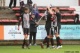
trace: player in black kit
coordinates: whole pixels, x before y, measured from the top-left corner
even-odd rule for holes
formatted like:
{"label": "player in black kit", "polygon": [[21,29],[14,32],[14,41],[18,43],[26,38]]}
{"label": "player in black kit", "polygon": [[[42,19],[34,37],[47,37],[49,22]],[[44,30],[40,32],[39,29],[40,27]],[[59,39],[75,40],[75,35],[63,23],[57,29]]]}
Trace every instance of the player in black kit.
{"label": "player in black kit", "polygon": [[46,15],[47,13],[46,18],[47,18],[46,22],[45,27],[47,34],[47,35],[43,41],[40,45],[41,45],[41,48],[45,48],[43,46],[43,44],[47,43],[47,48],[49,48],[49,40],[51,43],[52,47],[54,47],[53,36],[53,32],[51,24],[52,25],[51,23],[54,21],[52,20],[54,17],[54,12],[51,7],[48,6],[47,8]]}
{"label": "player in black kit", "polygon": [[60,35],[61,23],[60,24],[61,18],[61,14],[59,8],[60,7],[55,7],[55,10],[54,8],[56,17],[54,23],[55,27],[54,25],[54,31],[56,39],[57,45],[57,49],[62,48],[61,44],[61,40],[59,36]]}

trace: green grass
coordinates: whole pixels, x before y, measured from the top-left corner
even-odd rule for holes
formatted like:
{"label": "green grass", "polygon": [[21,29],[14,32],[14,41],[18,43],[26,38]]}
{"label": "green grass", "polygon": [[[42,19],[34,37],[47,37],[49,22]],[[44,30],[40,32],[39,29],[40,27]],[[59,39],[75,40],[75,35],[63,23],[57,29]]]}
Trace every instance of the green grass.
{"label": "green grass", "polygon": [[76,53],[77,50],[77,53],[80,53],[80,45],[63,45],[63,48],[59,49],[48,49],[44,48],[46,49],[41,49],[40,46],[30,46],[30,49],[22,49],[21,46],[0,46],[0,53],[72,53],[72,52]]}

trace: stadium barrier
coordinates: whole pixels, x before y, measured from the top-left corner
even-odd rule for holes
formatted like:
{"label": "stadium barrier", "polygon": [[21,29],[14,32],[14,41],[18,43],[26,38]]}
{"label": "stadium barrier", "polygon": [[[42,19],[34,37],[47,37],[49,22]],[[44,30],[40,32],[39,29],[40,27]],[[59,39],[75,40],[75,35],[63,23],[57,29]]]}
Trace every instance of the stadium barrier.
{"label": "stadium barrier", "polygon": [[[23,31],[21,26],[20,25],[20,30],[18,30],[18,26],[16,25],[0,25],[0,30],[1,28],[0,35],[0,40],[23,40],[24,36],[23,35]],[[61,25],[60,35],[61,39],[66,40],[70,40],[71,39],[72,40],[77,39],[75,40],[80,39],[80,25]],[[41,40],[45,38],[46,37],[46,33],[45,26],[43,25],[39,25],[37,28],[37,38],[36,36],[37,40]],[[54,39],[55,39],[55,38],[54,37]]]}

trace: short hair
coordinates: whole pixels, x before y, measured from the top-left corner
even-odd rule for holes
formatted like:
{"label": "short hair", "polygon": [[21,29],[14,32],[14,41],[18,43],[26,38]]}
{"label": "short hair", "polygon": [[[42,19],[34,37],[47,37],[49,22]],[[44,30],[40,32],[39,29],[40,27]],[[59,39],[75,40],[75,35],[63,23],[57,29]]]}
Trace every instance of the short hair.
{"label": "short hair", "polygon": [[60,10],[59,6],[58,8],[57,6],[56,9]]}
{"label": "short hair", "polygon": [[25,10],[29,10],[28,6],[27,8],[26,6],[24,9],[25,12]]}

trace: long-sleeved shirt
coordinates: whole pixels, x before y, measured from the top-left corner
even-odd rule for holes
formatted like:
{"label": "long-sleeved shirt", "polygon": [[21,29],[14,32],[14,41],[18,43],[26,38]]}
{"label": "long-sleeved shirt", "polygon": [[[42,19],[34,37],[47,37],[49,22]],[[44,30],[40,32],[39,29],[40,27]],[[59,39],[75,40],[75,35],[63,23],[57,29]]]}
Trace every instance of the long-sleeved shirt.
{"label": "long-sleeved shirt", "polygon": [[36,24],[37,20],[34,18],[33,17],[30,21],[30,32],[37,32],[37,28]]}

